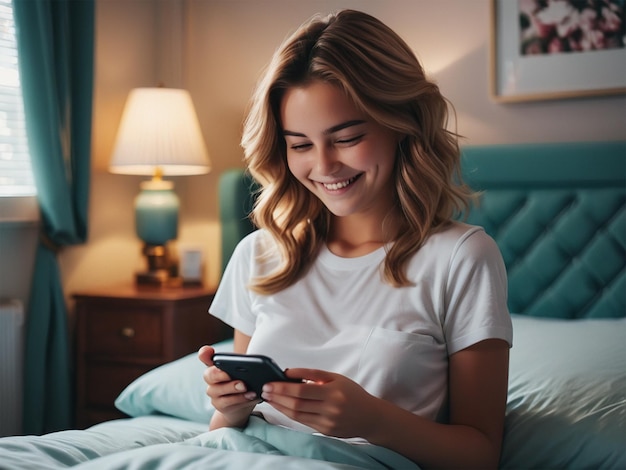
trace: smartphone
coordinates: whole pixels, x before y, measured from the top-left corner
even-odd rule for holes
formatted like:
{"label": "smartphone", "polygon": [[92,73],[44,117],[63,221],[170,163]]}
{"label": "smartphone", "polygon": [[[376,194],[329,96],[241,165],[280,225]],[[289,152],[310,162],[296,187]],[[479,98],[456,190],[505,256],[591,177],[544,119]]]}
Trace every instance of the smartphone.
{"label": "smartphone", "polygon": [[249,391],[253,391],[260,397],[262,388],[265,383],[277,381],[300,382],[302,380],[288,378],[280,367],[269,357],[262,355],[253,355],[230,353],[215,353],[212,359],[215,366],[226,372],[234,380],[241,380],[246,386]]}

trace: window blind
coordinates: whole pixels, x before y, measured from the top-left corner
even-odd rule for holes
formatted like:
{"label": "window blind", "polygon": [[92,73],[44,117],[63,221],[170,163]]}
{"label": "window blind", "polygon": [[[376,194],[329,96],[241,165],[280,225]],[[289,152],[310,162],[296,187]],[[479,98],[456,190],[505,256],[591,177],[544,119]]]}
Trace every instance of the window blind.
{"label": "window blind", "polygon": [[31,196],[36,194],[32,172],[26,134],[23,104],[18,65],[18,58],[12,0],[0,0],[0,196]]}

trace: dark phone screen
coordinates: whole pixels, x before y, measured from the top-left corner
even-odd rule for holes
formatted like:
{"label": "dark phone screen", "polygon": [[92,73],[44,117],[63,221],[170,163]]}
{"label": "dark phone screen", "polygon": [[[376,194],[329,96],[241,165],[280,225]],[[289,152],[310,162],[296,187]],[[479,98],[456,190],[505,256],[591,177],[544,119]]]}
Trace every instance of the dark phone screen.
{"label": "dark phone screen", "polygon": [[230,353],[214,353],[213,360],[215,366],[226,372],[233,380],[240,380],[244,382],[248,390],[253,391],[259,396],[265,383],[276,381],[282,381],[299,382],[300,380],[287,378],[280,368],[271,358],[261,355],[250,355]]}

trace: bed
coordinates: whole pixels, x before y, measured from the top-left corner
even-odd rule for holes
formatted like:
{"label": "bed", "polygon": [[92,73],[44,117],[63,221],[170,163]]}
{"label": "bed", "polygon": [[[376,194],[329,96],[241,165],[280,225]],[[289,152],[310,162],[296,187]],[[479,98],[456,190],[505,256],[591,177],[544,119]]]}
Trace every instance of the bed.
{"label": "bed", "polygon": [[[471,210],[468,221],[482,226],[495,238],[503,254],[509,277],[509,304],[514,326],[504,444],[500,466],[504,469],[626,469],[626,141],[604,142],[470,146],[463,148],[463,171],[468,182],[481,192],[481,203]],[[15,436],[0,439],[0,469],[49,469],[73,466],[79,469],[107,469],[278,468],[283,469],[416,468],[399,456],[376,446],[355,446],[339,440],[269,426],[255,418],[244,432],[230,430],[206,431],[213,408],[204,393],[203,368],[194,353],[148,372],[128,386],[116,400],[116,406],[131,417],[102,423],[87,429],[63,431],[42,436]],[[223,173],[219,187],[224,261],[229,257],[236,242],[253,229],[246,217],[252,202],[252,183],[239,169]],[[217,344],[218,351],[232,349],[231,340]]]}

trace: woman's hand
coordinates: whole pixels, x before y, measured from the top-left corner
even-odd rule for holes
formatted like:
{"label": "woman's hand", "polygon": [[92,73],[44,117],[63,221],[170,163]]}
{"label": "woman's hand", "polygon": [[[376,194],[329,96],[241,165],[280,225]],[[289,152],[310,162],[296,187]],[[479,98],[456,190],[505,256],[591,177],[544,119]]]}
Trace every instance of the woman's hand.
{"label": "woman's hand", "polygon": [[211,429],[225,426],[234,427],[244,427],[254,406],[260,401],[252,391],[248,392],[244,383],[239,380],[232,380],[228,374],[213,365],[212,357],[215,351],[211,346],[202,346],[198,352],[198,357],[207,367],[203,375],[204,380],[207,384],[206,394],[211,398],[211,402],[219,414],[211,420]]}
{"label": "woman's hand", "polygon": [[308,426],[326,435],[343,438],[356,437],[365,437],[369,429],[373,428],[376,414],[371,412],[379,400],[367,392],[358,384],[342,375],[314,369],[295,368],[286,370],[286,375],[291,378],[303,378],[306,383],[274,382],[265,385],[263,389],[262,398],[272,406],[290,418],[300,423]]}

